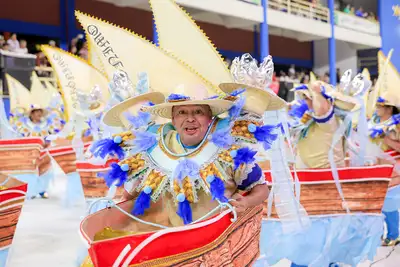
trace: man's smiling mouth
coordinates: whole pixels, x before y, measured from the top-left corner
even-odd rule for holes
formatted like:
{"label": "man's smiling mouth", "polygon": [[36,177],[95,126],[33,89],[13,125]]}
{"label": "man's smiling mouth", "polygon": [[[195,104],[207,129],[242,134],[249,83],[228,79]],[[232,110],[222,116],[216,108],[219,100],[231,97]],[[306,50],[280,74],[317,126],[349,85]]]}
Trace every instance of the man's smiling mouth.
{"label": "man's smiling mouth", "polygon": [[186,134],[191,135],[195,134],[197,132],[198,128],[199,127],[188,127],[184,128]]}

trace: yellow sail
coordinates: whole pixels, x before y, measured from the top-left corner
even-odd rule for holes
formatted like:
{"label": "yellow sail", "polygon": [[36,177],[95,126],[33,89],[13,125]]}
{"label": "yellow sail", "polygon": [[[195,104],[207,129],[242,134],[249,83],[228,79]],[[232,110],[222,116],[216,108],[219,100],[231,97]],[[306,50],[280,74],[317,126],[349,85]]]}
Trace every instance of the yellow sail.
{"label": "yellow sail", "polygon": [[102,95],[102,100],[105,104],[109,100],[110,96],[108,89],[108,80],[102,73],[82,59],[63,50],[45,45],[41,47],[43,52],[46,55],[54,70],[57,78],[64,103],[66,115],[69,119],[73,112],[80,111],[80,108],[77,97],[77,90],[89,94],[94,86],[98,85],[100,87]]}
{"label": "yellow sail", "polygon": [[126,72],[134,85],[138,82],[137,74],[141,72],[146,72],[149,76],[150,87],[155,91],[161,92],[167,95],[175,88],[179,86],[184,86],[186,92],[190,91],[193,92],[198,91],[199,86],[206,88],[209,95],[214,95],[218,92],[221,92],[217,87],[207,80],[192,68],[176,57],[171,53],[156,46],[150,42],[132,32],[101,20],[76,11],[76,16],[85,30],[90,41],[91,49],[94,49],[99,56],[104,66],[105,71],[110,78],[116,70],[122,70]]}

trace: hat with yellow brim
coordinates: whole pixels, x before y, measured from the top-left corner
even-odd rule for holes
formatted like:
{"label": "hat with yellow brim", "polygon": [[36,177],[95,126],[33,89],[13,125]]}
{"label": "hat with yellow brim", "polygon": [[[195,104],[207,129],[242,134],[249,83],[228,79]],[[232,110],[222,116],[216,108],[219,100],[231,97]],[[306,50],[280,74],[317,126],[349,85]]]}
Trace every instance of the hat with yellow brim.
{"label": "hat with yellow brim", "polygon": [[151,92],[132,97],[116,105],[106,112],[105,117],[104,115],[103,121],[106,125],[114,127],[122,127],[128,124],[124,114],[127,111],[141,103],[143,104],[146,102],[151,102],[157,105],[162,103],[165,101],[165,97],[162,93],[158,92]]}
{"label": "hat with yellow brim", "polygon": [[238,83],[223,83],[219,85],[220,89],[226,93],[226,94],[230,94],[236,90],[241,89],[246,89],[243,93],[246,99],[245,104],[243,108],[245,110],[256,114],[261,115],[266,111],[270,111],[277,110],[281,109],[287,106],[287,102],[282,99],[276,95],[272,93],[262,89],[247,85]]}
{"label": "hat with yellow brim", "polygon": [[177,106],[198,105],[206,105],[210,107],[213,117],[221,114],[229,110],[229,109],[233,104],[231,101],[220,99],[191,100],[190,97],[186,99],[174,100],[167,100],[167,102],[150,107],[147,109],[150,113],[166,119],[172,119],[172,111],[173,107]]}

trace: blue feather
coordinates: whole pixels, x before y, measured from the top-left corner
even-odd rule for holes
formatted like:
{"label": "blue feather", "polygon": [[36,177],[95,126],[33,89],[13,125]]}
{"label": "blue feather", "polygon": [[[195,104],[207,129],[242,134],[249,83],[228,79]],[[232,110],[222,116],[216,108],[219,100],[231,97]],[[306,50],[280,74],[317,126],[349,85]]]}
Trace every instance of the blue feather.
{"label": "blue feather", "polygon": [[213,200],[217,199],[222,202],[228,202],[228,200],[225,196],[224,194],[225,192],[225,185],[223,181],[218,177],[214,175],[212,178],[212,180],[210,183],[210,189],[212,197]]}
{"label": "blue feather", "polygon": [[134,153],[137,153],[145,151],[157,144],[157,136],[159,135],[150,132],[144,131],[146,132],[140,131],[133,131],[134,135],[135,135],[135,139],[131,140],[134,147]]}
{"label": "blue feather", "polygon": [[181,183],[183,179],[187,177],[191,178],[195,178],[199,176],[199,173],[200,169],[196,162],[189,159],[184,159],[179,162],[179,163],[175,169],[173,175],[173,177],[179,181]]}
{"label": "blue feather", "polygon": [[301,100],[296,103],[297,104],[292,105],[292,106],[289,112],[288,111],[289,116],[293,117],[294,118],[298,118],[298,119],[302,118],[305,113],[306,112],[310,109],[309,108],[306,101],[305,100]]}
{"label": "blue feather", "polygon": [[279,134],[274,133],[274,132],[277,127],[276,125],[263,125],[265,126],[257,127],[255,132],[254,133],[254,137],[255,137],[257,141],[262,142],[263,145],[265,150],[266,150],[270,149],[273,142],[274,141],[277,139],[278,135]]}
{"label": "blue feather", "polygon": [[245,103],[245,97],[240,97],[229,110],[229,115],[231,119],[232,120],[236,119],[240,114]]}
{"label": "blue feather", "polygon": [[185,100],[189,100],[191,98],[189,97],[184,95],[178,94],[170,94],[167,99],[167,101]]}
{"label": "blue feather", "polygon": [[114,184],[118,187],[123,185],[127,180],[128,175],[128,171],[124,171],[122,170],[120,165],[116,163],[113,163],[110,165],[111,169],[106,173],[99,173],[98,176],[104,179],[108,187],[110,187],[116,182],[118,183]]}
{"label": "blue feather", "polygon": [[300,90],[308,90],[308,86],[304,84],[301,85],[294,88],[296,89],[294,89],[295,91]]}
{"label": "blue feather", "polygon": [[107,155],[114,155],[121,159],[124,157],[124,151],[120,145],[120,144],[113,142],[115,141],[111,138],[107,138],[105,139],[99,140],[94,143],[90,150],[92,154],[96,157],[106,158]]}
{"label": "blue feather", "polygon": [[392,118],[393,122],[393,125],[397,125],[400,124],[400,114],[395,114],[397,115],[393,115]]}
{"label": "blue feather", "polygon": [[151,114],[147,112],[139,111],[137,116],[132,115],[128,112],[124,113],[125,117],[134,128],[139,128],[143,126],[147,126],[151,119]]}
{"label": "blue feather", "polygon": [[136,216],[141,215],[143,215],[145,211],[146,210],[151,207],[150,206],[151,199],[150,196],[152,194],[146,194],[143,190],[139,195],[134,205],[134,207],[132,211],[132,214]]}
{"label": "blue feather", "polygon": [[215,131],[211,136],[211,140],[217,147],[228,149],[233,143],[233,139],[231,135],[231,128],[227,127],[229,128],[225,128]]}
{"label": "blue feather", "polygon": [[385,103],[386,100],[380,96],[379,96],[377,100],[378,103]]}
{"label": "blue feather", "polygon": [[245,88],[241,88],[236,90],[235,90],[229,94],[232,96],[237,96],[245,92],[246,90]]}
{"label": "blue feather", "polygon": [[183,202],[179,202],[178,204],[178,208],[177,213],[182,219],[185,225],[189,224],[193,221],[192,216],[192,212],[190,204],[188,200],[186,198]]}
{"label": "blue feather", "polygon": [[240,165],[243,164],[249,164],[254,162],[255,161],[255,157],[254,156],[256,155],[257,151],[252,150],[247,147],[243,147],[245,148],[240,148],[240,149],[236,151],[236,154],[234,158],[233,156],[234,164],[234,170],[237,170]]}

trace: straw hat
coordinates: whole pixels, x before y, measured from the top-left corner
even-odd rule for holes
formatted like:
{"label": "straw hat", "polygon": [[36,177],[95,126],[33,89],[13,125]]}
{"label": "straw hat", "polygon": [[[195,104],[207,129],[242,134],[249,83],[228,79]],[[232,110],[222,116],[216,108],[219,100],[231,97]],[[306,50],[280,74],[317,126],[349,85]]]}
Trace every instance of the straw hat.
{"label": "straw hat", "polygon": [[219,86],[221,90],[228,94],[230,94],[236,90],[241,89],[245,89],[244,96],[247,98],[243,109],[256,114],[261,115],[266,111],[278,110],[286,107],[287,103],[271,91],[266,91],[269,89],[265,89],[272,80],[272,76],[274,68],[272,58],[271,56],[266,57],[259,67],[257,61],[249,54],[245,54],[238,58],[238,57],[233,60],[231,67],[231,73],[235,81],[234,83],[221,83]]}
{"label": "straw hat", "polygon": [[[350,111],[354,109],[357,105],[357,101],[354,97],[348,96],[342,93],[335,90],[332,86],[325,84],[321,82],[321,86],[324,86],[326,90],[325,94],[333,98],[334,100],[334,105],[338,108],[346,111]],[[296,93],[305,97],[309,99],[312,99],[312,93],[309,88],[309,85],[302,85],[292,89],[291,91],[295,91]]]}
{"label": "straw hat", "polygon": [[[210,107],[213,117],[221,114],[229,110],[229,108],[233,105],[232,101],[216,98],[209,98],[207,95],[207,91],[205,87],[200,86],[195,89],[189,89],[182,86],[175,88],[174,93],[170,94],[166,99],[165,102],[151,107],[147,109],[150,113],[166,119],[172,119],[172,111],[173,107],[177,106],[196,105],[206,105]],[[192,92],[191,96],[188,95]]]}
{"label": "straw hat", "polygon": [[125,115],[126,112],[130,112],[132,114],[137,114],[138,111],[149,102],[156,104],[160,104],[163,103],[165,98],[163,94],[159,92],[152,92],[132,97],[116,105],[106,112],[105,117],[104,115],[103,121],[106,125],[114,127],[120,127],[124,126],[128,128],[129,123]]}

